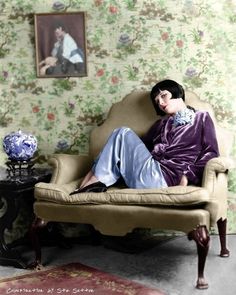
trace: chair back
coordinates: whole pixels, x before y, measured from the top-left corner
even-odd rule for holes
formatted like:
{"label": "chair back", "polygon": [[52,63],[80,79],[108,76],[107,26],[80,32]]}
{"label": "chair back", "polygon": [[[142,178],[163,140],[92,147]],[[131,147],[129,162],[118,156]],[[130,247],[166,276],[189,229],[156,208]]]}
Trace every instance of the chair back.
{"label": "chair back", "polygon": [[[90,136],[90,155],[95,159],[105,144],[109,136],[115,128],[124,126],[129,127],[140,136],[144,135],[152,125],[158,118],[152,104],[149,91],[135,91],[128,95],[121,101],[113,105],[108,113],[107,117],[103,124],[93,129]],[[230,154],[233,142],[233,135],[228,131],[224,129],[217,124],[212,106],[208,103],[200,100],[200,99],[194,92],[186,91],[185,95],[186,99],[185,100],[186,104],[191,106],[198,110],[208,111],[215,125],[219,148],[221,156],[229,156]]]}

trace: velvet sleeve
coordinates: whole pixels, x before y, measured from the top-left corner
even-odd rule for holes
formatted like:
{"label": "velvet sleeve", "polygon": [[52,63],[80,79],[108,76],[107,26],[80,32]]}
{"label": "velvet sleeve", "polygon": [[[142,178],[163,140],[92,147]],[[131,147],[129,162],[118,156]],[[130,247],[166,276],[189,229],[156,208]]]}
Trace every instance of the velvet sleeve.
{"label": "velvet sleeve", "polygon": [[196,184],[200,184],[202,177],[204,168],[207,162],[211,159],[219,156],[219,151],[218,146],[215,129],[213,122],[208,112],[206,114],[203,120],[202,129],[201,135],[202,149],[195,163],[188,165],[188,169],[184,173],[187,177],[190,183]]}
{"label": "velvet sleeve", "polygon": [[162,124],[162,120],[160,119],[153,124],[145,135],[141,137],[141,139],[144,143],[150,152],[151,150],[152,152],[154,145],[154,141],[158,135],[160,135],[161,128]]}

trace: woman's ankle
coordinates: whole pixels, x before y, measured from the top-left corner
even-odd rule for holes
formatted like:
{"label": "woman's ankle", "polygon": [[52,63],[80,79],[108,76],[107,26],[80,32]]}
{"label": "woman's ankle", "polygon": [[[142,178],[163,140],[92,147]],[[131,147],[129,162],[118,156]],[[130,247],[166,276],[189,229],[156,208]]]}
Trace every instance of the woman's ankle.
{"label": "woman's ankle", "polygon": [[99,182],[99,180],[93,175],[84,185],[83,183],[83,187],[81,184],[80,188],[82,188],[97,182]]}

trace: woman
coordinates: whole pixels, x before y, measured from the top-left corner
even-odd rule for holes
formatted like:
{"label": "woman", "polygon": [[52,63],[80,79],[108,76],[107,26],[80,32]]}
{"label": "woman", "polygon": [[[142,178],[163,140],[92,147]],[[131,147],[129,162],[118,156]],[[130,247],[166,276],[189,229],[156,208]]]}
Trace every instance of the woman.
{"label": "woman", "polygon": [[85,192],[97,192],[106,191],[108,186],[112,185],[122,177],[128,187],[133,188],[160,188],[169,186],[194,184],[197,185],[201,183],[204,167],[209,159],[219,156],[218,147],[214,126],[212,120],[207,112],[201,111],[196,111],[185,104],[185,96],[184,89],[176,82],[172,80],[165,80],[156,84],[151,91],[151,99],[157,114],[162,116],[161,119],[157,120],[145,136],[141,140],[130,128],[124,127],[114,130],[100,154],[96,160],[91,170],[86,176],[82,182],[80,187],[70,194]]}
{"label": "woman", "polygon": [[54,25],[54,31],[56,39],[50,56],[45,59],[55,59],[55,64],[51,66],[47,67],[42,70],[42,74],[52,74],[56,75],[61,74],[72,73],[78,72],[83,70],[84,64],[84,55],[82,49],[78,47],[75,39],[68,33],[67,33],[65,25],[61,22],[56,22]]}

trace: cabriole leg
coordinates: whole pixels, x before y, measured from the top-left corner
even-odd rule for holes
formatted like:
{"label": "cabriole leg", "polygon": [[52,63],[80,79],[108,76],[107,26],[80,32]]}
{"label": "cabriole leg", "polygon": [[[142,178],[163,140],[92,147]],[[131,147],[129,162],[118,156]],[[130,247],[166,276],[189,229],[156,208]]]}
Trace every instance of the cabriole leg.
{"label": "cabriole leg", "polygon": [[218,229],[220,241],[221,249],[220,256],[223,257],[229,257],[230,253],[226,246],[226,233],[227,223],[227,219],[224,219],[224,221],[221,217],[217,222]]}
{"label": "cabriole leg", "polygon": [[204,270],[206,259],[208,253],[209,247],[210,237],[207,229],[206,226],[198,226],[197,228],[192,231],[188,234],[188,238],[189,240],[193,240],[196,242],[198,255],[198,277],[197,281],[196,288],[201,289],[206,289],[208,288],[208,284],[205,279],[204,276]]}
{"label": "cabriole leg", "polygon": [[28,268],[33,268],[38,270],[42,268],[41,261],[41,247],[38,235],[38,231],[47,226],[47,222],[41,219],[36,217],[34,221],[31,226],[30,233],[29,232],[31,241],[35,254],[35,259],[32,263],[28,265]]}

